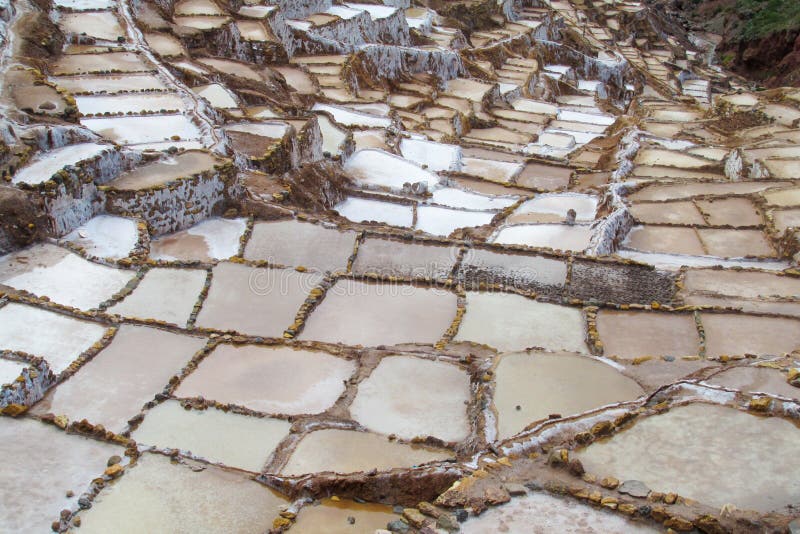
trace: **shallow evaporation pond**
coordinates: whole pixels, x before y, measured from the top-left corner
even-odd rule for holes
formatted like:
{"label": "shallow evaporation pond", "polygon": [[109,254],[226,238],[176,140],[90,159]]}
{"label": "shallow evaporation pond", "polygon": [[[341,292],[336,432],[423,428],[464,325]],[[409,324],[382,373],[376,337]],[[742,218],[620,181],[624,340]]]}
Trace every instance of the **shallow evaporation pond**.
{"label": "shallow evaporation pond", "polygon": [[111,313],[129,317],[145,319],[153,319],[176,325],[181,327],[185,326],[191,314],[206,280],[207,274],[206,270],[190,269],[153,268],[148,271],[133,292],[120,302],[106,310]]}
{"label": "shallow evaporation pond", "polygon": [[332,406],[345,389],[344,382],[350,378],[356,367],[355,362],[320,352],[293,349],[286,347],[273,348],[249,345],[237,347],[229,345],[220,345],[199,364],[198,368],[185,378],[176,391],[175,396],[184,398],[201,396],[225,404],[234,404],[265,413],[294,415],[320,413]]}
{"label": "shallow evaporation pond", "polygon": [[186,409],[177,401],[169,400],[150,410],[142,423],[131,435],[139,446],[154,446],[160,449],[176,448],[212,462],[255,472],[260,472],[271,454],[280,442],[290,431],[291,423],[282,420],[250,416],[209,408],[202,410]]}
{"label": "shallow evaporation pond", "polygon": [[730,503],[741,509],[751,509],[761,512],[777,510],[800,500],[800,466],[788,459],[796,457],[798,429],[792,422],[776,417],[760,417],[732,408],[700,403],[673,408],[664,414],[647,417],[608,440],[595,443],[577,454],[587,471],[600,477],[613,476],[621,480],[639,480],[654,491],[673,492],[716,508]]}
{"label": "shallow evaporation pond", "polygon": [[84,34],[98,39],[110,41],[115,41],[120,37],[124,37],[124,33],[113,11],[98,11],[94,12],[61,13],[58,23],[64,33]]}
{"label": "shallow evaporation pond", "polygon": [[657,529],[640,523],[633,522],[622,516],[596,508],[564,496],[559,497],[544,493],[534,493],[513,500],[501,506],[491,508],[479,516],[468,519],[462,526],[461,532],[465,534],[484,534],[530,532],[552,533],[561,532],[575,534],[599,534],[618,533],[645,534],[661,532]]}
{"label": "shallow evaporation pond", "polygon": [[646,312],[601,310],[597,317],[597,329],[604,346],[604,355],[629,359],[650,356],[669,356],[678,357],[699,355],[700,349],[700,338],[693,314],[662,313]]}
{"label": "shallow evaporation pond", "polygon": [[580,225],[552,224],[535,224],[531,225],[522,225],[506,226],[499,231],[492,241],[498,244],[522,245],[532,247],[540,247],[579,252],[585,250],[590,244],[592,232],[590,226]]}
{"label": "shallow evaporation pond", "polygon": [[296,267],[301,266],[313,268],[322,271],[344,271],[347,267],[348,260],[353,253],[357,234],[353,232],[343,232],[336,229],[298,221],[293,219],[273,222],[260,222],[254,225],[252,233],[244,252],[244,257],[249,260],[265,260],[269,263]]}
{"label": "shallow evaporation pond", "polygon": [[107,215],[98,215],[66,235],[62,239],[80,247],[87,253],[96,257],[118,259],[127,257],[135,247],[139,239],[137,223],[132,219]]}
{"label": "shallow evaporation pond", "polygon": [[325,104],[317,103],[313,106],[312,111],[323,111],[329,113],[337,123],[346,126],[352,126],[373,127],[388,128],[391,124],[391,119],[387,117],[383,117],[355,111],[342,107]]}
{"label": "shallow evaporation pond", "polygon": [[[79,496],[89,489],[91,481],[100,476],[106,468],[108,459],[113,455],[123,456],[124,451],[122,447],[64,432],[53,426],[32,419],[3,417],[0,420],[0,453],[3,459],[3,468],[0,472],[0,496],[4,505],[4,511],[0,516],[0,529],[4,532],[49,532],[53,521],[58,520],[61,510],[76,508]],[[73,496],[65,497],[69,491]]]}
{"label": "shallow evaporation pond", "polygon": [[112,343],[79,369],[70,379],[51,389],[45,397],[33,407],[32,413],[40,415],[51,413],[58,415],[64,414],[71,420],[87,419],[94,424],[102,424],[106,429],[119,433],[126,429],[128,420],[137,415],[146,401],[150,401],[167,386],[171,377],[177,374],[206,343],[205,338],[192,337],[150,328],[125,324],[121,326]]}
{"label": "shallow evaporation pond", "polygon": [[86,92],[100,92],[113,93],[127,91],[160,90],[167,89],[157,76],[150,74],[132,74],[130,75],[117,75],[95,76],[58,77],[52,79],[57,85],[73,93]]}
{"label": "shallow evaporation pond", "polygon": [[585,341],[585,324],[581,309],[542,302],[511,293],[498,293],[466,292],[467,302],[466,311],[454,341],[470,341],[491,346],[501,351],[515,351],[532,347],[588,353]]}
{"label": "shallow evaporation pond", "polygon": [[39,244],[0,258],[0,283],[20,290],[24,290],[39,296],[46,296],[53,302],[82,309],[92,309],[121,290],[135,274],[133,271],[118,269],[90,262],[62,248],[48,244]]}
{"label": "shallow evaporation pond", "polygon": [[344,170],[359,182],[368,186],[378,186],[401,191],[404,183],[424,183],[429,189],[433,189],[439,182],[438,176],[405,159],[381,150],[371,149],[367,149],[359,151],[349,158],[344,166]]}
{"label": "shallow evaporation pond", "polygon": [[235,263],[222,262],[213,268],[211,285],[196,322],[196,326],[226,331],[231,331],[259,336],[282,337],[286,328],[293,324],[297,313],[312,289],[318,286],[322,279],[322,275],[315,273],[301,273],[291,269],[276,269],[252,267]]}
{"label": "shallow evaporation pond", "polygon": [[523,222],[559,222],[565,220],[569,210],[575,210],[577,221],[590,221],[594,219],[597,207],[597,198],[590,195],[566,193],[564,194],[543,194],[525,202],[519,206],[507,220],[508,223]]}
{"label": "shallow evaporation pond", "polygon": [[420,165],[424,165],[433,172],[444,171],[458,171],[461,166],[461,146],[445,144],[419,139],[403,139],[400,144],[401,153],[403,157]]}
{"label": "shallow evaporation pond", "polygon": [[37,308],[15,303],[9,303],[0,308],[0,350],[17,351],[25,352],[45,359],[53,373],[58,374],[62,372],[85,351],[102,338],[106,331],[105,325],[83,321]]}
{"label": "shallow evaporation pond", "polygon": [[325,499],[318,504],[311,504],[303,507],[300,511],[294,524],[291,528],[292,534],[318,534],[324,529],[325,534],[353,534],[361,532],[370,533],[379,529],[385,529],[388,523],[399,519],[398,515],[394,514],[391,506],[369,503],[359,503],[351,501]]}
{"label": "shallow evaporation pond", "polygon": [[333,155],[337,155],[342,153],[342,146],[347,137],[347,132],[336,126],[325,114],[318,114],[317,118],[322,135],[323,147],[323,151],[328,152]]}
{"label": "shallow evaporation pond", "polygon": [[335,206],[334,209],[342,216],[354,222],[371,222],[384,223],[393,226],[409,228],[413,223],[413,206],[406,204],[398,204],[356,197],[349,197]]}
{"label": "shallow evaporation pond", "polygon": [[459,255],[460,248],[452,247],[401,242],[383,239],[366,239],[359,247],[357,255],[352,267],[354,273],[374,273],[386,276],[418,278],[444,280],[448,278]]}
{"label": "shallow evaporation pond", "polygon": [[358,392],[350,408],[351,416],[365,427],[384,434],[394,434],[405,439],[412,439],[417,436],[433,436],[446,441],[460,441],[467,437],[470,425],[467,416],[467,405],[470,399],[470,382],[468,373],[455,365],[439,361],[434,361],[408,356],[385,356],[369,377],[358,384]]}
{"label": "shallow evaporation pond", "polygon": [[164,184],[177,179],[187,177],[213,169],[218,160],[208,153],[201,151],[188,151],[178,155],[145,165],[122,175],[108,184],[111,187],[123,190],[137,190],[149,188]]}
{"label": "shallow evaporation pond", "polygon": [[405,444],[390,440],[385,436],[371,433],[340,429],[322,429],[310,433],[302,438],[286,464],[281,470],[281,474],[288,476],[296,476],[312,473],[326,472],[349,473],[376,469],[380,471],[396,468],[408,468],[435,461],[447,460],[454,456],[451,452],[441,449],[435,449],[422,446]]}
{"label": "shallow evaporation pond", "polygon": [[80,112],[86,115],[91,114],[99,115],[108,112],[113,114],[122,113],[137,113],[145,111],[172,110],[180,110],[184,108],[182,100],[174,93],[161,94],[92,96],[75,96]]}
{"label": "shallow evaporation pond", "polygon": [[150,242],[150,257],[157,260],[172,261],[208,261],[216,259],[227,259],[238,254],[240,243],[240,238],[246,230],[246,220],[241,218],[233,219],[210,218],[188,229],[154,239]]}
{"label": "shallow evaporation pond", "polygon": [[706,337],[706,352],[709,357],[753,354],[764,355],[781,354],[792,351],[800,347],[800,321],[790,318],[731,314],[701,313],[700,318]]}
{"label": "shallow evaporation pond", "polygon": [[91,508],[81,512],[81,533],[107,533],[174,532],[179,533],[202,532],[260,532],[269,530],[281,507],[289,504],[283,497],[241,473],[227,471],[217,467],[202,465],[203,469],[191,469],[198,464],[171,464],[170,458],[161,455],[145,453],[121,478],[105,487],[95,499]]}
{"label": "shallow evaporation pond", "polygon": [[434,190],[431,200],[434,203],[456,208],[460,208],[470,210],[501,210],[514,204],[518,199],[518,197],[502,196],[492,196],[484,195],[449,187]]}
{"label": "shallow evaporation pond", "polygon": [[180,114],[132,117],[88,118],[81,119],[81,124],[104,138],[123,144],[140,144],[167,141],[176,136],[183,140],[200,138],[200,129],[187,117]]}
{"label": "shallow evaporation pond", "polygon": [[767,367],[744,366],[729,369],[715,375],[705,382],[748,393],[765,393],[792,399],[800,399],[800,388],[788,384],[787,375],[778,370]]}
{"label": "shallow evaporation pond", "polygon": [[459,228],[468,228],[477,227],[490,224],[496,213],[491,211],[473,211],[458,209],[451,209],[434,206],[419,206],[417,212],[418,217],[417,219],[416,228],[433,235],[446,237]]}
{"label": "shallow evaporation pond", "polygon": [[433,289],[404,284],[375,284],[343,279],[338,281],[327,292],[324,299],[308,318],[301,334],[301,339],[366,346],[389,345],[401,343],[422,343],[431,344],[437,342],[450,326],[456,314],[457,296],[453,293],[437,288]]}
{"label": "shallow evaporation pond", "polygon": [[11,179],[13,184],[24,183],[32,185],[40,184],[50,179],[57,172],[67,166],[72,166],[83,160],[93,158],[107,151],[113,150],[113,146],[94,143],[82,143],[66,146],[49,151],[37,154],[28,165],[18,170]]}
{"label": "shallow evaporation pond", "polygon": [[597,360],[575,354],[565,353],[550,354],[538,352],[524,353],[503,354],[495,370],[495,387],[494,404],[498,417],[498,431],[500,440],[516,435],[533,422],[548,419],[553,413],[565,417],[614,403],[636,399],[645,392],[634,380],[625,376],[611,366]]}

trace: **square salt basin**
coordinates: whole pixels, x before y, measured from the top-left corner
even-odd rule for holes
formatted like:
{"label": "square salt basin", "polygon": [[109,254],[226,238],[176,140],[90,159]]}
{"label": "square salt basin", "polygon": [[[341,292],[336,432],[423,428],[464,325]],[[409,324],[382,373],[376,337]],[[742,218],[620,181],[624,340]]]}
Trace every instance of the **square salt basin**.
{"label": "square salt basin", "polygon": [[94,424],[102,424],[106,429],[119,433],[126,429],[128,420],[137,415],[145,403],[151,400],[167,386],[171,377],[178,374],[189,361],[206,343],[206,339],[176,334],[151,328],[129,325],[122,325],[110,345],[81,367],[75,375],[52,390],[31,410],[37,416],[49,413],[66,415],[70,420],[86,419]]}
{"label": "square salt basin", "polygon": [[188,398],[201,396],[225,404],[234,404],[265,413],[294,415],[320,413],[332,406],[344,391],[344,382],[352,375],[356,368],[355,362],[335,357],[330,354],[282,347],[275,348],[249,345],[243,346],[220,345],[200,363],[196,370],[185,378],[175,392],[176,397]]}
{"label": "square salt basin", "polygon": [[389,356],[383,358],[368,378],[359,383],[358,392],[350,407],[352,417],[367,428],[387,435],[394,434],[409,441],[417,436],[433,436],[445,441],[459,442],[469,435],[470,426],[467,416],[467,404],[470,399],[470,378],[466,371],[453,364],[408,356]]}
{"label": "square salt basin", "polygon": [[647,356],[691,356],[699,354],[700,340],[693,314],[677,314],[645,312],[600,310],[597,317],[597,328],[604,347],[604,355],[615,356],[625,359],[631,359]]}
{"label": "square salt basin", "polygon": [[118,269],[90,262],[71,252],[51,244],[39,244],[0,258],[0,284],[27,291],[41,297],[46,296],[52,301],[64,305],[86,310],[95,308],[121,290],[134,275],[133,271]]}
{"label": "square salt basin", "polygon": [[501,355],[495,369],[495,391],[493,402],[497,417],[498,437],[503,440],[514,436],[534,422],[548,419],[551,414],[566,416],[580,413],[614,403],[636,399],[645,392],[638,384],[613,367],[595,359],[571,353],[557,353],[523,352]]}
{"label": "square salt basin", "polygon": [[107,329],[104,325],[83,321],[30,306],[13,303],[9,303],[0,308],[0,350],[17,351],[25,352],[45,359],[53,373],[58,374],[65,370],[70,364],[95,343],[100,341]]}
{"label": "square salt basin", "polygon": [[367,346],[390,345],[402,343],[417,343],[432,344],[438,341],[449,327],[456,315],[457,296],[453,293],[439,288],[427,288],[406,284],[375,284],[343,279],[328,290],[323,300],[307,319],[300,339]]}
{"label": "square salt basin", "polygon": [[461,275],[466,283],[474,285],[483,282],[490,284],[503,284],[518,289],[543,288],[561,288],[566,284],[567,266],[565,261],[545,257],[520,254],[507,254],[481,249],[467,249],[462,260]]}
{"label": "square salt basin", "polygon": [[240,238],[246,230],[246,220],[241,218],[233,219],[210,218],[190,228],[151,240],[150,247],[150,257],[156,260],[169,261],[206,261],[227,259],[238,254],[240,243]]}
{"label": "square salt basin", "polygon": [[383,239],[366,239],[359,247],[358,253],[352,268],[354,273],[374,273],[386,276],[403,277],[418,279],[432,279],[443,281],[449,277],[459,253],[459,248],[415,243],[409,243]]}
{"label": "square salt basin", "polygon": [[651,226],[638,226],[633,228],[623,242],[625,248],[646,252],[693,255],[705,255],[706,252],[694,228],[690,228]]}
{"label": "square salt basin", "polygon": [[262,532],[268,530],[283,505],[289,505],[287,501],[277,493],[253,480],[247,475],[204,464],[200,465],[203,469],[192,469],[198,464],[191,462],[187,465],[173,464],[169,458],[158,454],[145,453],[118,481],[105,487],[95,499],[90,509],[81,511],[80,533],[106,533],[132,534],[141,533]]}
{"label": "square salt basin", "polygon": [[765,234],[759,230],[727,229],[712,229],[705,228],[696,230],[710,255],[721,257],[767,256],[774,257],[776,253]]}
{"label": "square salt basin", "polygon": [[271,264],[278,264],[288,266],[303,266],[321,271],[345,271],[349,258],[353,253],[357,233],[349,231],[343,232],[333,228],[327,228],[319,225],[292,220],[273,222],[262,222],[255,224],[244,253],[245,258],[249,260],[266,260]]}
{"label": "square salt basin", "polygon": [[719,226],[728,225],[736,227],[749,226],[758,226],[764,223],[760,213],[749,199],[743,198],[724,198],[722,199],[698,200],[696,203],[698,207],[706,216],[710,225],[715,226]]}
{"label": "square salt basin", "polygon": [[519,245],[531,247],[580,252],[589,247],[592,233],[591,227],[583,225],[547,224],[537,224],[527,225],[526,224],[503,227],[491,241],[498,244]]}
{"label": "square salt basin", "polygon": [[226,331],[233,331],[258,336],[281,337],[286,328],[293,324],[297,313],[312,289],[318,286],[322,279],[321,275],[313,273],[302,273],[286,269],[257,268],[239,264],[223,262],[214,267],[210,289],[196,320],[196,326]]}
{"label": "square salt basin", "polygon": [[169,400],[148,411],[143,422],[131,435],[140,446],[145,445],[163,448],[176,448],[212,462],[216,462],[232,467],[259,473],[274,449],[289,433],[292,424],[282,420],[249,416],[210,408],[204,410],[184,409],[178,401]]}
{"label": "square salt basin", "polygon": [[586,327],[582,312],[579,308],[575,308],[541,302],[510,293],[495,293],[467,292],[467,302],[466,311],[454,341],[469,341],[490,346],[502,352],[521,350],[531,347],[589,353],[585,343]]}
{"label": "square salt basin", "polygon": [[153,319],[180,326],[185,326],[204,286],[207,275],[206,270],[187,269],[153,268],[147,272],[142,280],[130,295],[107,310],[108,312],[134,318]]}
{"label": "square salt basin", "polygon": [[368,432],[331,428],[313,431],[302,438],[280,473],[286,476],[298,476],[310,473],[330,472],[341,473],[350,473],[375,469],[381,471],[397,468],[409,468],[429,462],[449,459],[453,457],[452,453],[446,450],[406,444],[388,440],[388,437]]}
{"label": "square salt basin", "polygon": [[[60,510],[77,508],[77,501],[81,494],[88,489],[91,481],[100,476],[106,468],[108,459],[115,455],[123,456],[124,451],[122,447],[64,432],[55,427],[33,419],[2,417],[0,421],[0,455],[3,459],[3,467],[0,471],[0,498],[3,504],[0,514],[0,530],[4,532],[50,532],[52,522],[59,518]],[[69,490],[73,493],[74,497],[64,497]]]}
{"label": "square salt basin", "polygon": [[706,351],[708,357],[715,357],[723,355],[744,355],[748,354],[765,355],[780,355],[794,350],[800,347],[800,321],[792,319],[742,315],[736,314],[723,314],[701,313],[701,322],[706,334]]}

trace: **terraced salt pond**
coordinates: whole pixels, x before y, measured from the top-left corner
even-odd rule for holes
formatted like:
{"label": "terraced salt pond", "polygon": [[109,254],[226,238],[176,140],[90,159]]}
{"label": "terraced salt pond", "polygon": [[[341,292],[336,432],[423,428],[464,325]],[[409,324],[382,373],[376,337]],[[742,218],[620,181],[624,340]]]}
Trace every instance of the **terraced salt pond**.
{"label": "terraced salt pond", "polygon": [[325,525],[325,531],[329,534],[349,534],[355,532],[372,532],[378,529],[384,529],[388,523],[396,520],[400,517],[393,513],[392,507],[384,505],[325,499],[321,502],[305,506],[301,510],[295,523],[290,530],[295,534],[315,534],[319,531],[320,525]]}
{"label": "terraced salt pond", "polygon": [[673,408],[664,414],[645,418],[606,441],[594,443],[577,455],[588,472],[602,476],[614,476],[620,480],[637,479],[654,491],[674,492],[715,507],[730,503],[741,509],[750,509],[766,512],[779,509],[800,499],[800,480],[797,467],[790,462],[773,462],[764,457],[763,451],[770,450],[770,458],[791,457],[796,447],[797,427],[791,422],[775,417],[759,417],[731,408],[705,404],[693,404]]}
{"label": "terraced salt pond", "polygon": [[207,274],[206,270],[154,268],[148,271],[132,293],[123,300],[108,308],[108,312],[130,317],[145,319],[152,319],[180,326],[185,326],[191,314],[206,280]]}
{"label": "terraced salt pond", "polygon": [[380,471],[396,468],[406,468],[451,458],[453,454],[448,451],[390,441],[387,437],[372,433],[332,428],[314,431],[304,436],[281,471],[285,476],[298,476],[303,474],[324,472],[347,473],[376,469]]}
{"label": "terraced salt pond", "polygon": [[513,500],[507,504],[490,509],[479,517],[469,519],[462,526],[461,532],[468,534],[489,534],[497,532],[571,532],[577,534],[604,534],[613,532],[637,534],[661,532],[651,526],[630,521],[622,517],[575,500],[559,498],[543,492],[537,492]]}
{"label": "terraced salt pond", "polygon": [[113,296],[124,287],[133,276],[133,271],[113,268],[89,262],[78,256],[54,245],[40,244],[25,250],[0,258],[0,284],[35,294],[48,296],[54,302],[82,309],[91,309]]}
{"label": "terraced salt pond", "polygon": [[590,226],[576,225],[572,226],[564,224],[544,224],[526,225],[504,226],[491,241],[495,243],[502,244],[522,245],[539,248],[547,248],[579,252],[585,250],[590,244],[592,232]]}
{"label": "terraced salt pond", "polygon": [[568,353],[523,352],[502,355],[495,369],[495,386],[494,407],[497,413],[498,438],[504,439],[514,436],[534,422],[548,419],[551,415],[569,416],[609,404],[636,399],[645,392],[636,382],[609,365],[587,357]]}
{"label": "terraced salt pond", "polygon": [[499,293],[467,292],[467,308],[454,341],[469,341],[490,346],[500,351],[514,351],[534,347],[588,353],[584,339],[585,325],[580,309],[536,301],[519,295]]}
{"label": "terraced salt pond", "polygon": [[196,322],[197,327],[209,328],[225,331],[229,330],[252,335],[272,337],[282,337],[284,330],[292,324],[299,309],[311,290],[319,284],[322,276],[312,273],[301,273],[294,270],[256,268],[238,264],[222,262],[213,268],[211,285]]}
{"label": "terraced salt pond", "polygon": [[142,424],[133,432],[132,437],[144,446],[150,445],[160,449],[175,448],[189,452],[193,455],[228,466],[260,473],[270,455],[282,439],[288,435],[291,424],[282,420],[253,417],[223,411],[213,408],[203,410],[185,409],[178,401],[167,401],[148,411]]}
{"label": "terraced salt pond", "polygon": [[[106,332],[105,326],[28,306],[14,303],[8,303],[0,308],[0,350],[17,351],[28,353],[45,359],[53,373],[58,374],[63,371],[84,352],[101,339]],[[36,331],[38,335],[30,335],[30,331]]]}
{"label": "terraced salt pond", "polygon": [[800,399],[800,389],[788,384],[787,375],[778,370],[767,367],[751,367],[743,366],[729,369],[715,375],[706,382],[748,393],[765,393],[791,399]]}
{"label": "terraced salt pond", "polygon": [[145,531],[195,532],[207,530],[221,531],[259,531],[268,527],[286,501],[276,493],[241,473],[231,472],[212,466],[203,465],[203,469],[194,470],[192,464],[172,464],[169,458],[155,454],[144,454],[123,478],[107,487],[95,500],[92,508],[81,513],[81,532],[116,532],[131,533]]}
{"label": "terraced salt pond", "polygon": [[51,390],[33,409],[33,413],[41,415],[47,413],[64,414],[71,420],[86,419],[118,433],[126,428],[128,420],[138,414],[145,402],[151,400],[166,387],[171,377],[177,374],[206,343],[204,338],[188,336],[140,326],[122,325],[112,343],[81,368],[79,373]]}
{"label": "terraced salt pond", "polygon": [[246,228],[246,223],[244,219],[233,219],[209,218],[188,229],[154,239],[150,242],[150,257],[157,260],[170,261],[208,261],[216,259],[227,259],[238,254],[240,244],[239,240]]}
{"label": "terraced salt pond", "polygon": [[[301,339],[366,346],[389,345],[401,343],[436,343],[451,325],[456,313],[456,295],[447,291],[407,285],[387,284],[376,284],[344,279],[338,281],[327,292],[324,299],[310,315],[300,336]],[[380,315],[372,312],[376,309],[381,309]]]}
{"label": "terraced salt pond", "polygon": [[81,161],[93,158],[107,151],[113,150],[113,146],[96,143],[81,143],[74,145],[70,145],[37,155],[29,164],[18,171],[14,176],[12,182],[16,184],[23,183],[33,185],[42,183],[50,179],[58,171],[67,166],[75,165]]}
{"label": "terraced salt pond", "polygon": [[272,264],[307,267],[324,271],[344,271],[354,250],[356,236],[355,232],[343,232],[332,228],[291,220],[286,221],[265,222],[254,225],[252,233],[245,249],[244,258],[251,260],[265,260]]}
{"label": "terraced salt pond", "polygon": [[[102,474],[110,457],[124,454],[122,447],[79,436],[70,436],[56,428],[32,419],[14,419],[3,416],[0,420],[0,451],[4,459],[4,468],[0,474],[0,496],[5,504],[17,510],[12,514],[3,514],[0,518],[0,529],[7,532],[39,531],[46,532],[50,530],[52,521],[59,516],[61,509],[76,507],[79,496],[89,488],[91,481]],[[37,477],[31,481],[30,470],[33,465],[37,466]],[[72,496],[67,497],[67,492],[72,492]]]}
{"label": "terraced salt pond", "polygon": [[350,407],[351,416],[365,427],[384,434],[394,434],[405,439],[431,435],[446,441],[461,441],[467,436],[469,429],[465,405],[470,401],[470,386],[468,374],[456,366],[441,362],[401,356],[391,356],[383,358],[371,375],[359,384],[358,393]]}
{"label": "terraced salt pond", "polygon": [[104,258],[120,259],[129,256],[139,240],[138,228],[135,221],[127,218],[104,215],[98,215],[63,237],[64,240],[81,248],[87,253],[95,257]]}
{"label": "terraced salt pond", "polygon": [[223,403],[241,406],[264,413],[279,414],[289,414],[320,413],[332,406],[344,391],[343,383],[352,375],[356,367],[353,361],[335,357],[323,352],[253,346],[236,347],[228,345],[221,345],[202,361],[198,368],[185,378],[176,391],[175,395],[182,398],[201,397]]}

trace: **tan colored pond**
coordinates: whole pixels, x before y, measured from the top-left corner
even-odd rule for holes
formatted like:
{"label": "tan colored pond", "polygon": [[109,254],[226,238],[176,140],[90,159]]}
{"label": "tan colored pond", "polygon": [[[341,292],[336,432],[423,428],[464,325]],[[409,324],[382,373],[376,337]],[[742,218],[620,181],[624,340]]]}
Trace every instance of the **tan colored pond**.
{"label": "tan colored pond", "polygon": [[109,308],[109,312],[125,316],[146,319],[154,319],[184,327],[190,316],[206,280],[207,272],[203,270],[193,269],[171,269],[155,268],[148,271],[133,293],[120,302]]}
{"label": "tan colored pond", "polygon": [[645,392],[638,384],[609,365],[587,357],[569,353],[521,352],[501,356],[495,370],[495,392],[493,401],[498,418],[497,422],[499,439],[505,439],[516,435],[533,422],[546,419],[553,414],[568,416],[613,403],[635,399]]}
{"label": "tan colored pond", "polygon": [[654,491],[673,492],[716,508],[730,503],[739,508],[768,512],[796,502],[800,497],[800,467],[783,459],[792,457],[797,447],[797,427],[788,421],[772,417],[762,418],[731,408],[705,404],[693,404],[670,409],[664,414],[645,418],[608,440],[596,442],[577,455],[588,472],[601,476],[613,476],[621,480],[637,479]]}
{"label": "tan colored pond", "polygon": [[255,472],[260,472],[269,457],[282,439],[288,435],[292,423],[275,419],[252,417],[210,408],[204,410],[184,409],[178,401],[169,400],[148,411],[143,422],[131,435],[139,446],[154,446],[160,449],[176,448],[212,462]]}
{"label": "tan colored pond", "polygon": [[335,357],[326,353],[292,349],[287,347],[269,347],[220,345],[200,363],[197,369],[184,379],[175,392],[176,397],[201,397],[222,403],[243,406],[260,412],[276,414],[289,414],[320,413],[332,406],[345,389],[344,382],[352,375],[356,368],[355,362]]}
{"label": "tan colored pond", "polygon": [[[84,491],[88,490],[91,482],[103,473],[110,456],[123,454],[123,448],[99,441],[64,432],[51,425],[27,418],[14,419],[3,416],[0,420],[0,453],[3,459],[3,468],[0,472],[0,495],[6,508],[14,512],[0,514],[0,530],[7,532],[51,532],[51,523],[59,518],[61,510],[77,507],[77,500]],[[36,466],[36,476],[31,476],[32,466]],[[73,497],[66,497],[67,492],[72,492]]]}
{"label": "tan colored pond", "polygon": [[747,393],[767,393],[793,399],[800,399],[800,389],[789,384],[787,380],[787,375],[778,370],[765,367],[742,366],[729,369],[715,375],[706,382]]}
{"label": "tan colored pond", "polygon": [[239,264],[223,262],[214,267],[211,286],[196,321],[197,326],[226,331],[230,330],[253,335],[276,337],[282,337],[284,330],[293,323],[296,315],[311,290],[317,286],[321,280],[321,276],[314,273],[301,273],[291,269],[279,269],[257,268]]}
{"label": "tan colored pond", "polygon": [[167,386],[170,378],[179,373],[182,368],[206,343],[206,339],[176,334],[151,328],[129,325],[122,325],[111,344],[83,366],[75,375],[53,389],[32,409],[32,413],[40,415],[48,413],[59,415],[64,414],[71,420],[86,419],[94,424],[102,424],[106,429],[119,433],[126,429],[128,420],[137,415],[147,401],[151,400]]}
{"label": "tan colored pond", "polygon": [[454,456],[449,451],[404,444],[389,440],[386,436],[366,432],[338,429],[322,429],[310,433],[303,437],[287,463],[281,470],[282,475],[293,476],[327,471],[339,473],[348,473],[376,469],[380,471],[396,468],[406,468],[434,461],[444,460]]}
{"label": "tan colored pond", "polygon": [[172,464],[168,457],[155,454],[144,454],[122,478],[109,485],[95,498],[92,508],[82,512],[80,533],[109,533],[167,532],[184,533],[210,531],[223,532],[260,532],[269,530],[281,507],[289,504],[283,497],[241,473],[229,472],[215,466],[206,466],[201,470],[194,470],[188,465]]}
{"label": "tan colored pond", "polygon": [[597,328],[604,347],[604,355],[615,356],[625,359],[631,359],[647,356],[673,356],[677,357],[698,355],[700,348],[700,340],[693,314],[674,314],[646,312],[600,310],[597,317]]}
{"label": "tan colored pond", "polygon": [[470,341],[491,346],[501,351],[515,351],[535,347],[556,350],[564,350],[576,352],[588,352],[585,343],[585,325],[581,309],[541,302],[510,293],[495,293],[467,292],[467,309],[454,341]]}
{"label": "tan colored pond", "polygon": [[326,534],[349,534],[364,533],[386,528],[389,522],[399,519],[398,515],[394,514],[391,506],[369,503],[359,503],[351,501],[324,499],[321,503],[304,506],[301,510],[291,530],[292,534],[319,534],[322,527]]}
{"label": "tan colored pond", "polygon": [[311,314],[300,337],[302,339],[367,346],[390,345],[401,343],[436,343],[449,327],[456,314],[456,295],[448,291],[396,284],[375,284],[343,279],[338,281],[326,294],[324,300]]}
{"label": "tan colored pond", "polygon": [[211,170],[218,163],[215,157],[205,151],[188,151],[176,156],[142,166],[122,175],[106,185],[121,190],[141,190],[161,185],[180,178],[187,178],[199,173]]}
{"label": "tan colored pond", "polygon": [[390,356],[383,358],[372,374],[358,385],[358,392],[350,407],[352,417],[367,428],[385,434],[393,434],[409,440],[417,436],[434,436],[445,441],[460,441],[467,437],[470,427],[465,407],[470,399],[470,381],[467,372],[452,364],[407,356]]}
{"label": "tan colored pond", "polygon": [[345,271],[349,257],[353,254],[356,236],[355,232],[345,232],[319,225],[292,220],[273,222],[260,222],[254,225],[252,234],[246,246],[244,255],[247,260],[266,260],[272,264],[276,264],[295,267],[300,266],[316,269],[320,271]]}
{"label": "tan colored pond", "polygon": [[800,347],[800,321],[791,319],[729,314],[721,314],[701,313],[701,320],[706,333],[706,348],[708,356],[755,354],[760,355],[774,354],[781,355],[786,352],[790,352]]}

